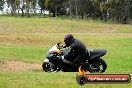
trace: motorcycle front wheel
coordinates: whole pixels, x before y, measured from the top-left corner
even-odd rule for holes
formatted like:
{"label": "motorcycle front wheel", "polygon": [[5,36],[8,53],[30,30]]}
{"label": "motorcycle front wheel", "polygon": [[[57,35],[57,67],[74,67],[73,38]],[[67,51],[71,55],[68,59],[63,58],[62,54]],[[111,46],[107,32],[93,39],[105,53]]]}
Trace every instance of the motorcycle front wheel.
{"label": "motorcycle front wheel", "polygon": [[44,62],[42,65],[43,70],[46,72],[57,72],[61,70],[61,68],[60,67],[50,63]]}
{"label": "motorcycle front wheel", "polygon": [[50,68],[50,64],[46,62],[43,62],[42,67],[45,72],[49,72],[51,69]]}

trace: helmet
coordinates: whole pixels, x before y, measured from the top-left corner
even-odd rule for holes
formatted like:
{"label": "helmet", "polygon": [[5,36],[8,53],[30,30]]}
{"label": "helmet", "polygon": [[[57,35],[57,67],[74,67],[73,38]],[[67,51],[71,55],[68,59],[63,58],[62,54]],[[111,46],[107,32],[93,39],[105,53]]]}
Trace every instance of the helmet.
{"label": "helmet", "polygon": [[68,34],[64,37],[64,41],[66,45],[70,45],[72,42],[72,41],[74,38],[72,34]]}

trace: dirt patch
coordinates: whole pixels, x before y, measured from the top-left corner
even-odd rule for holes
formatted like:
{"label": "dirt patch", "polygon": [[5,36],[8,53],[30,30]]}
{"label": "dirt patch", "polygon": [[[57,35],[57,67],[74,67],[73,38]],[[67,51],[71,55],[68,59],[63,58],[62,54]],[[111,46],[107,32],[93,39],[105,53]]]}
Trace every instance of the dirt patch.
{"label": "dirt patch", "polygon": [[31,63],[19,61],[15,61],[3,60],[4,61],[0,60],[0,71],[38,71],[42,70],[41,64],[35,63]]}

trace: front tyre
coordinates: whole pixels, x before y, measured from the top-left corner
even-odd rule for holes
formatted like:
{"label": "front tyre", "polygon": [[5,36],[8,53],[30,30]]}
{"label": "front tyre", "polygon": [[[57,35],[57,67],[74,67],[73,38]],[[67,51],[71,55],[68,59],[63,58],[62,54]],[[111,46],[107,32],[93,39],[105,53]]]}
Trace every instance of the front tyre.
{"label": "front tyre", "polygon": [[46,72],[57,72],[61,70],[62,69],[58,66],[51,63],[46,62],[45,61],[42,65],[43,70]]}
{"label": "front tyre", "polygon": [[45,72],[50,72],[51,71],[50,64],[46,62],[43,62],[42,67]]}
{"label": "front tyre", "polygon": [[94,73],[101,73],[105,72],[106,68],[107,68],[107,64],[106,63],[103,59],[100,58],[95,60],[90,64],[89,68],[89,72]]}

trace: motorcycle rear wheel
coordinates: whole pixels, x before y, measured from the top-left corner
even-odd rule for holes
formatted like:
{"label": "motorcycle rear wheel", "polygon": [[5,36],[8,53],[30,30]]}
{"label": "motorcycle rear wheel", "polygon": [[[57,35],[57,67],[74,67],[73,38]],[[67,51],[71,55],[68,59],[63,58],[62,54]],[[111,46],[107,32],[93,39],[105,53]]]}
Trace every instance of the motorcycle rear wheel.
{"label": "motorcycle rear wheel", "polygon": [[101,73],[105,72],[106,68],[107,68],[107,64],[106,63],[103,59],[99,58],[100,59],[95,59],[97,60],[93,61],[93,63],[91,63],[88,69],[89,72],[92,73]]}

